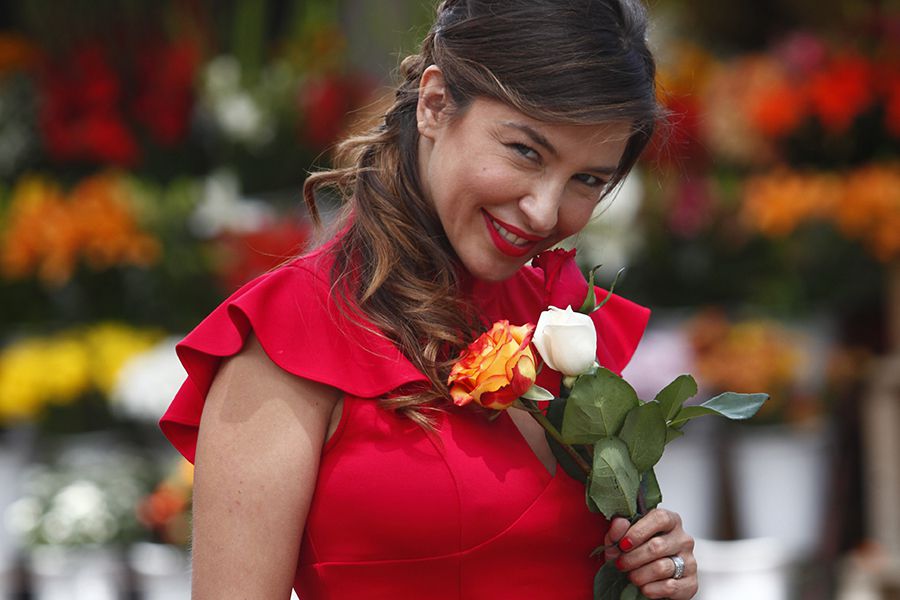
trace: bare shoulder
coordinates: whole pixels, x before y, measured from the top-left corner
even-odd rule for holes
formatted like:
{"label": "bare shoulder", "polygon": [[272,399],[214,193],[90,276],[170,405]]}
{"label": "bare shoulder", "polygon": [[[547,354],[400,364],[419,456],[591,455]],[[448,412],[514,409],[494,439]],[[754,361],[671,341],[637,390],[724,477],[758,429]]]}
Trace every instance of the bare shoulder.
{"label": "bare shoulder", "polygon": [[216,374],[206,400],[201,419],[196,460],[193,521],[193,598],[245,597],[252,598],[280,597],[289,592],[304,526],[315,485],[322,447],[326,438],[329,421],[342,393],[331,387],[288,374],[271,361],[255,337],[251,336],[240,353],[226,360]]}
{"label": "bare shoulder", "polygon": [[320,383],[297,377],[283,370],[270,359],[255,336],[251,335],[240,353],[225,360],[215,377],[206,402],[225,412],[229,419],[241,420],[250,418],[268,403],[281,401],[290,404],[296,413],[316,412],[324,410],[330,411],[341,396],[340,391]]}

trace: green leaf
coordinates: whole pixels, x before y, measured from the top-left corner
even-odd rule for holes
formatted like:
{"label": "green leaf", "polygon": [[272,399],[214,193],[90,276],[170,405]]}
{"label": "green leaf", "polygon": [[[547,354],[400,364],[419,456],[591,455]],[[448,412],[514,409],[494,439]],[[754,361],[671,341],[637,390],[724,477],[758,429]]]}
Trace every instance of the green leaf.
{"label": "green leaf", "polygon": [[662,456],[665,445],[667,433],[666,421],[657,402],[649,402],[633,408],[628,414],[619,435],[628,448],[632,462],[639,472],[643,472],[653,467]]}
{"label": "green leaf", "polygon": [[586,314],[590,314],[595,309],[596,303],[596,293],[594,284],[595,272],[602,267],[598,265],[590,270],[588,278],[588,290],[583,303],[577,311]]}
{"label": "green leaf", "polygon": [[677,426],[697,417],[708,415],[718,415],[734,420],[743,420],[752,417],[769,397],[768,394],[740,394],[732,392],[726,392],[707,401],[700,405],[683,407],[675,418],[671,420],[670,425]]}
{"label": "green leaf", "polygon": [[644,597],[639,590],[634,584],[630,583],[623,591],[620,596],[620,600],[639,600]]}
{"label": "green leaf", "polygon": [[[606,296],[600,304],[593,308],[592,312],[596,311],[603,307],[613,296],[614,291],[617,284],[621,276],[625,271],[627,267],[622,267],[616,274],[612,283],[608,291]],[[595,268],[595,270],[599,268],[599,266]]]}
{"label": "green leaf", "polygon": [[650,510],[657,507],[662,502],[662,493],[657,479],[654,470],[650,469],[642,475],[640,489],[643,496],[646,509]]}
{"label": "green leaf", "polygon": [[589,556],[593,558],[597,558],[605,554],[606,550],[617,547],[617,544],[613,543],[613,544],[597,546],[590,554]]}
{"label": "green leaf", "polygon": [[682,374],[675,379],[658,393],[655,399],[660,404],[664,418],[669,421],[674,418],[686,400],[696,395],[698,391],[698,387],[696,382],[692,376],[688,374]]}
{"label": "green leaf", "polygon": [[594,600],[620,600],[621,595],[625,588],[630,584],[626,574],[619,571],[612,562],[605,562],[594,577],[593,594]]}
{"label": "green leaf", "polygon": [[[569,454],[563,448],[549,433],[545,432],[545,436],[547,440],[552,452],[558,463],[570,477],[582,483],[586,483],[586,476],[582,470],[575,462]],[[546,416],[553,426],[560,430],[562,426],[563,417],[568,400],[564,398],[562,398],[550,403],[546,412]],[[592,458],[585,448],[577,446],[572,447],[584,458],[586,463],[591,463]]]}
{"label": "green leaf", "polygon": [[583,375],[578,378],[565,407],[563,422],[560,429],[563,439],[570,443],[590,444],[602,438],[616,435],[622,426],[629,411],[640,404],[636,392],[624,379],[604,368],[600,368],[592,375]]}
{"label": "green leaf", "polygon": [[600,508],[596,504],[591,496],[591,478],[590,474],[586,477],[585,486],[585,491],[586,503],[588,508],[590,512],[597,513],[601,513]]}
{"label": "green leaf", "polygon": [[618,515],[630,518],[637,512],[637,496],[640,480],[640,475],[629,457],[628,448],[622,440],[611,436],[598,441],[595,445],[592,470],[590,479],[589,494],[591,499],[603,515],[610,519]]}
{"label": "green leaf", "polygon": [[555,399],[555,396],[549,391],[534,383],[522,396],[524,398],[536,401],[551,401]]}
{"label": "green leaf", "polygon": [[677,428],[673,427],[667,427],[666,434],[666,444],[667,444],[676,439],[684,435],[684,432]]}

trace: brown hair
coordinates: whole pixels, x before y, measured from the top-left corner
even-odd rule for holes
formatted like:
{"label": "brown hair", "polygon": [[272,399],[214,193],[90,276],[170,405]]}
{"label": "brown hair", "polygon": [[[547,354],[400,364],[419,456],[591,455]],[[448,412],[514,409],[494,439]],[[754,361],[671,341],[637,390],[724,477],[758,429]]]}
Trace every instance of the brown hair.
{"label": "brown hair", "polygon": [[407,57],[402,63],[394,102],[376,129],[340,144],[337,155],[348,167],[312,174],[305,183],[303,197],[318,222],[314,193],[322,187],[336,187],[348,201],[347,222],[340,241],[333,246],[334,264],[331,278],[343,308],[359,312],[391,339],[432,384],[431,389],[419,390],[386,401],[421,421],[426,420],[421,409],[448,398],[446,381],[453,358],[475,335],[480,323],[460,292],[461,268],[433,207],[423,193],[418,170],[418,134],[416,116],[419,82],[424,70],[433,63],[441,69],[456,109],[462,112],[476,96],[502,101],[531,117],[545,122],[591,124],[622,120],[633,123],[631,136],[609,190],[627,174],[650,139],[660,112],[655,90],[655,63],[646,43],[646,14],[640,0],[444,0],[418,54]]}

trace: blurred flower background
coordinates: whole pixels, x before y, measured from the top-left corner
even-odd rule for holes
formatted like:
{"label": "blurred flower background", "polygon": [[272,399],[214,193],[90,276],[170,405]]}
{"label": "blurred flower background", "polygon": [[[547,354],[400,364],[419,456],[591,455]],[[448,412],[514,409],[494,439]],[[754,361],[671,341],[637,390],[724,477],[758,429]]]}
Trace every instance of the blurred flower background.
{"label": "blurred flower background", "polygon": [[[163,442],[155,423],[184,376],[173,349],[178,339],[239,285],[297,253],[315,238],[300,195],[306,173],[329,166],[334,142],[377,116],[399,55],[412,49],[434,9],[431,3],[411,0],[233,0],[217,3],[201,0],[34,0],[0,5],[0,505],[6,526],[0,534],[0,597],[187,598],[191,468]],[[707,396],[723,389],[770,392],[767,408],[750,424],[717,424],[678,441],[660,471],[668,505],[683,514],[703,560],[701,598],[890,598],[900,579],[900,475],[896,475],[900,432],[900,287],[900,9],[889,2],[659,0],[652,5],[661,99],[672,116],[639,166],[574,242],[586,269],[602,262],[607,285],[621,265],[628,268],[618,290],[655,310],[648,336],[625,375],[647,399],[679,372],[693,372]],[[323,196],[326,219],[335,202]]]}

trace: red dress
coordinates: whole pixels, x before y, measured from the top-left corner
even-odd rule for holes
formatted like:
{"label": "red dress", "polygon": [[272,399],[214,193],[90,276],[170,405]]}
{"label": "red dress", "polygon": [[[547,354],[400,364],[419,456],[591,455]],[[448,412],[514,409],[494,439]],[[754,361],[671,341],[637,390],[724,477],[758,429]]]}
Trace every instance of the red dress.
{"label": "red dress", "polygon": [[[588,555],[602,540],[608,523],[585,507],[584,487],[558,468],[552,477],[505,412],[492,422],[476,412],[450,406],[438,419],[437,432],[430,434],[408,420],[380,407],[375,399],[407,385],[427,381],[393,345],[338,310],[329,298],[329,256],[320,250],[249,282],[220,306],[180,343],[177,350],[189,376],[160,422],[164,434],[192,462],[204,399],[221,358],[238,353],[251,328],[269,357],[287,372],[344,390],[343,413],[337,429],[324,448],[314,494],[303,535],[294,585],[301,600],[414,599],[445,600],[514,599],[590,599],[598,562]],[[550,302],[557,306],[580,305],[587,286],[572,262],[559,273],[551,294],[545,289],[542,269],[527,267],[506,282],[473,284],[472,294],[488,323],[504,317],[514,324],[533,323]],[[616,372],[621,371],[632,355],[650,314],[647,310],[616,296],[592,316],[598,324],[598,360]],[[559,375],[545,368],[539,381],[546,387],[558,386]]]}

